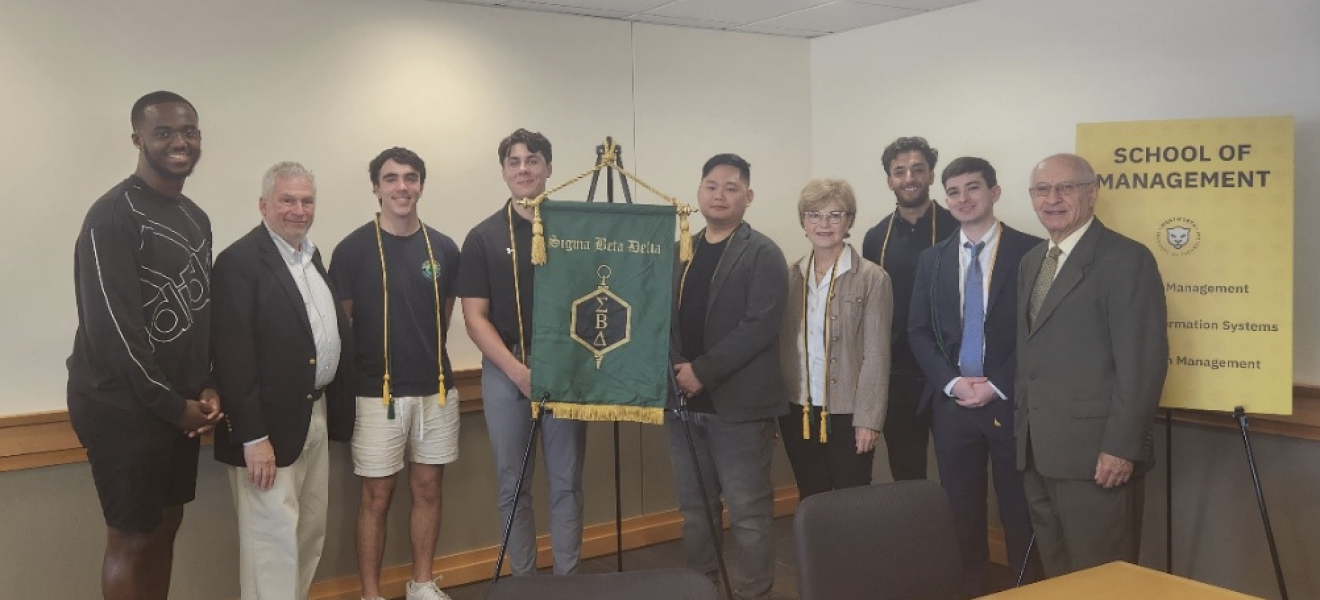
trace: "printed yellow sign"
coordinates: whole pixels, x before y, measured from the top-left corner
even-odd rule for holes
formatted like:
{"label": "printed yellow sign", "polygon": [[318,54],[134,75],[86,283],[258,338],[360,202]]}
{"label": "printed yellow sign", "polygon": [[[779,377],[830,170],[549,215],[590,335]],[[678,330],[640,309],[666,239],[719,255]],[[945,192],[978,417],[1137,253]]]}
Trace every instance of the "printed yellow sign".
{"label": "printed yellow sign", "polygon": [[1147,245],[1156,257],[1164,281],[1169,315],[1169,368],[1161,405],[1172,408],[1231,410],[1238,405],[1258,415],[1292,413],[1294,126],[1292,117],[1271,117],[1078,124],[1077,153],[1090,161],[1097,172],[1100,195],[1096,215],[1110,227]]}

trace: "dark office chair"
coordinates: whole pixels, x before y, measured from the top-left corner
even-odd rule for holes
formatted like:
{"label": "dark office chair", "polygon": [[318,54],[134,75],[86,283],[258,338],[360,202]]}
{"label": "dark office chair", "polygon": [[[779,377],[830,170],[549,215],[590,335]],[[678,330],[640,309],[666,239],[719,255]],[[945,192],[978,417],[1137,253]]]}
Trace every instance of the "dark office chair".
{"label": "dark office chair", "polygon": [[696,571],[688,569],[659,569],[612,573],[581,575],[506,577],[494,584],[486,595],[484,600],[719,600],[719,594],[711,581]]}
{"label": "dark office chair", "polygon": [[958,598],[961,573],[960,556],[947,497],[939,484],[930,480],[884,483],[817,494],[804,500],[797,509],[794,528],[799,577],[800,600],[918,600]]}

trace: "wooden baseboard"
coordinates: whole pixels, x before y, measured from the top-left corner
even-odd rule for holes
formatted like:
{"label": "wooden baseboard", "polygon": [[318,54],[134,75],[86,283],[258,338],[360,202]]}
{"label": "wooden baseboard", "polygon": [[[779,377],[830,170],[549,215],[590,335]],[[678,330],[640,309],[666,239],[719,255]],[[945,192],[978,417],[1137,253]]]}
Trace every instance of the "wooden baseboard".
{"label": "wooden baseboard", "polygon": [[[443,577],[442,586],[447,588],[491,579],[498,552],[497,545],[458,553],[437,558],[432,565],[432,577]],[[624,519],[622,525],[623,549],[628,550],[681,539],[682,518],[676,509]],[[359,577],[354,575],[313,583],[308,600],[357,600],[362,597]],[[615,524],[611,522],[585,527],[583,535],[582,558],[587,559],[610,555],[616,551]],[[381,591],[385,597],[403,596],[412,571],[412,564],[389,566],[382,570]],[[789,486],[775,489],[775,517],[791,515],[797,507],[798,499],[796,487]],[[538,538],[538,567],[548,567],[553,563],[549,535],[543,535]],[[728,515],[726,511],[724,515],[726,529]],[[503,571],[506,575],[510,569],[506,566]]]}

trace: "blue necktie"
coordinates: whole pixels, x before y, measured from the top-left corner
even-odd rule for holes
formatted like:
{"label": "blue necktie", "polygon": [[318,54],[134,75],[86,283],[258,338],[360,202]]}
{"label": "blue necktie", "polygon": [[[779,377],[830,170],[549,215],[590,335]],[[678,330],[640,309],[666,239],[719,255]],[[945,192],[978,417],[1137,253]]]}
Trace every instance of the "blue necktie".
{"label": "blue necktie", "polygon": [[982,241],[973,245],[970,241],[963,245],[970,250],[971,258],[965,279],[963,299],[963,322],[961,344],[959,356],[960,370],[962,376],[983,376],[984,350],[984,280],[979,256],[986,243]]}

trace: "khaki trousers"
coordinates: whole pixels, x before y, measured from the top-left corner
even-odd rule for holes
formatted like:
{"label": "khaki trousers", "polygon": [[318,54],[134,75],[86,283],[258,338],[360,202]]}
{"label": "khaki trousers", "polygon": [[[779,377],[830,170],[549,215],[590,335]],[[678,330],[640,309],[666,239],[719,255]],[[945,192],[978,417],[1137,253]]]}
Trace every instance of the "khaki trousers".
{"label": "khaki trousers", "polygon": [[306,442],[297,460],[288,467],[278,468],[272,488],[261,491],[249,481],[247,468],[230,467],[230,482],[238,518],[239,538],[239,573],[241,600],[306,600],[322,553],[326,530],[328,495],[328,443],[326,425],[325,400],[315,401]]}

